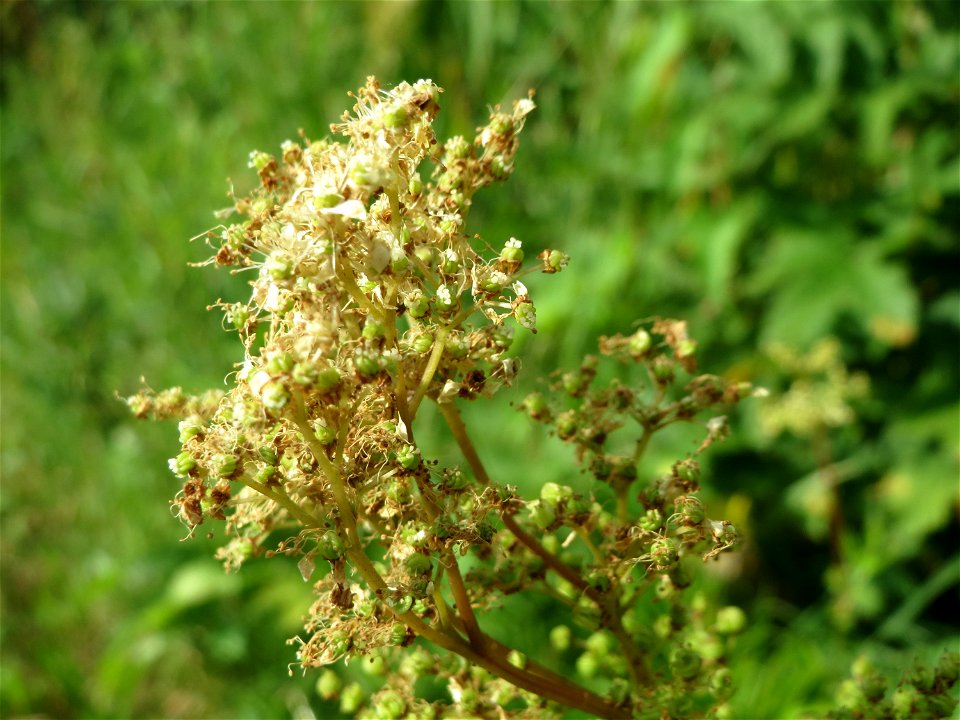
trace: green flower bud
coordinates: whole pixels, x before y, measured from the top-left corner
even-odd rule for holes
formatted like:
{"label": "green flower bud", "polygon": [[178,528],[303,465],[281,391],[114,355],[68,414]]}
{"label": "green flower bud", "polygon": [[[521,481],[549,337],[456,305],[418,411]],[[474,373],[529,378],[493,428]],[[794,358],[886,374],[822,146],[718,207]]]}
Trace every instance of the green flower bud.
{"label": "green flower bud", "polygon": [[643,329],[639,329],[628,339],[628,349],[631,355],[636,359],[643,357],[650,349],[652,345],[651,337],[647,331]]}
{"label": "green flower bud", "polygon": [[411,196],[419,196],[423,190],[423,184],[418,172],[416,173],[410,178],[408,185],[408,190]]}
{"label": "green flower bud", "polygon": [[343,201],[343,196],[335,192],[327,192],[315,196],[313,203],[317,209],[326,209],[334,207],[342,203]]}
{"label": "green flower bud", "polygon": [[272,466],[277,466],[279,459],[276,450],[271,447],[266,446],[258,448],[258,453],[263,461]]}
{"label": "green flower bud", "polygon": [[319,392],[328,392],[338,385],[340,381],[340,373],[336,368],[328,367],[318,372],[316,379],[316,387]]}
{"label": "green flower bud", "polygon": [[459,159],[464,159],[470,155],[471,149],[470,143],[462,136],[455,136],[448,139],[444,146],[444,153],[448,160],[452,161]]}
{"label": "green flower bud", "polygon": [[409,572],[416,575],[429,575],[432,571],[432,561],[429,556],[418,553],[414,553],[407,557],[404,563]]}
{"label": "green flower bud", "polygon": [[255,480],[263,485],[268,482],[273,478],[277,471],[276,467],[271,466],[267,466],[259,469],[255,475]]}
{"label": "green flower bud", "polygon": [[[420,262],[425,266],[429,268],[433,267],[436,260],[436,252],[434,247],[426,245],[419,245],[414,249],[415,254]],[[411,292],[420,292],[415,290]]]}
{"label": "green flower bud", "polygon": [[587,650],[598,658],[603,658],[609,654],[613,647],[613,640],[607,632],[599,631],[591,634],[587,639],[585,643]]}
{"label": "green flower bud", "polygon": [[445,352],[452,358],[457,359],[461,359],[467,356],[470,348],[468,340],[464,337],[459,335],[451,335],[447,340],[445,344]]}
{"label": "green flower bud", "polygon": [[183,451],[174,458],[171,458],[168,462],[170,469],[178,476],[185,476],[196,467],[196,460],[189,452]]}
{"label": "green flower bud", "polygon": [[281,381],[274,380],[266,383],[261,389],[260,395],[264,406],[271,410],[278,411],[282,409],[290,400],[290,393]]}
{"label": "green flower bud", "polygon": [[352,645],[351,637],[345,632],[341,630],[337,630],[332,632],[328,639],[331,651],[338,657],[344,655],[351,649]]}
{"label": "green flower bud", "polygon": [[681,517],[682,524],[689,527],[699,526],[706,518],[706,511],[702,501],[693,496],[680,496],[675,501],[675,505],[678,513]]}
{"label": "green flower bud", "polygon": [[543,272],[550,274],[556,273],[566,268],[569,262],[569,255],[559,250],[545,250],[538,256],[543,262]]}
{"label": "green flower bud", "polygon": [[335,442],[337,438],[337,435],[334,429],[328,427],[321,421],[318,420],[313,423],[314,435],[321,445],[327,446]]}
{"label": "green flower bud", "polygon": [[265,169],[274,159],[272,155],[262,151],[255,150],[250,153],[248,164],[248,167],[256,169],[258,171]]}
{"label": "green flower bud", "polygon": [[281,281],[290,278],[294,272],[294,262],[283,250],[276,250],[264,261],[264,268],[272,279],[276,281]]}
{"label": "green flower bud", "polygon": [[397,460],[404,469],[409,470],[414,470],[420,465],[420,452],[418,448],[408,445],[404,445],[397,453]]}
{"label": "green flower bud", "polygon": [[723,635],[733,635],[738,634],[743,631],[747,623],[746,613],[740,608],[736,606],[727,606],[720,609],[717,613],[715,626],[717,632]]}
{"label": "green flower bud", "polygon": [[341,694],[339,708],[341,713],[347,716],[353,716],[359,709],[363,703],[365,698],[363,690],[359,683],[353,682],[344,688]]}
{"label": "green flower bud", "polygon": [[384,337],[385,332],[385,328],[383,324],[371,318],[367,318],[363,328],[362,335],[365,338],[371,340],[378,339]]}
{"label": "green flower bud", "polygon": [[231,323],[236,330],[241,330],[246,326],[250,319],[251,313],[248,307],[241,303],[231,305],[226,315],[227,321]]}
{"label": "green flower bud", "polygon": [[653,543],[650,551],[651,561],[655,569],[663,571],[673,568],[679,562],[679,550],[676,541],[669,538],[661,538]]}
{"label": "green flower bud", "polygon": [[555,427],[557,436],[565,440],[569,439],[575,435],[578,421],[575,411],[569,410],[557,416]]}
{"label": "green flower bud", "polygon": [[663,356],[657,356],[652,363],[652,369],[654,377],[659,384],[664,385],[670,384],[675,379],[675,370],[673,364],[670,359]]}
{"label": "green flower bud", "polygon": [[489,169],[490,167],[490,175],[497,180],[504,180],[511,174],[512,166],[505,162],[504,157],[500,155],[494,155],[490,157]]}
{"label": "green flower bud", "polygon": [[611,586],[611,582],[609,576],[599,570],[592,570],[585,578],[586,582],[593,588],[601,592],[607,592]]}
{"label": "green flower bud", "polygon": [[494,133],[501,135],[508,135],[513,131],[514,123],[513,117],[506,113],[500,112],[491,116],[488,126]]}
{"label": "green flower bud", "polygon": [[432,348],[434,340],[432,333],[424,332],[415,336],[410,343],[410,349],[419,354],[424,354],[430,351]]}
{"label": "green flower bud", "polygon": [[377,611],[377,602],[372,599],[363,599],[355,607],[355,612],[358,617],[365,618],[371,618],[375,616]]}
{"label": "green flower bud", "polygon": [[514,317],[520,325],[536,334],[536,311],[534,305],[528,301],[524,301],[516,304],[513,310]]}
{"label": "green flower bud", "polygon": [[388,602],[389,607],[395,612],[399,614],[402,614],[410,611],[414,602],[414,598],[410,595],[405,595],[398,598],[391,598]]}
{"label": "green flower bud", "polygon": [[319,539],[317,543],[317,551],[320,556],[329,561],[335,561],[342,557],[345,551],[345,545],[339,534],[333,530],[327,530]]}
{"label": "green flower bud", "polygon": [[340,677],[333,669],[326,668],[319,677],[316,683],[316,693],[323,699],[328,701],[336,698],[339,694],[342,687],[342,681]]}
{"label": "green flower bud", "polygon": [[653,623],[654,634],[661,639],[668,639],[673,633],[673,622],[670,615],[659,615]]}
{"label": "green flower bud", "polygon": [[407,125],[409,121],[409,115],[404,105],[396,104],[385,109],[382,116],[384,125],[389,128],[394,129],[401,129]]}
{"label": "green flower bud", "polygon": [[560,550],[560,541],[555,535],[549,534],[551,535],[546,535],[541,539],[541,543],[546,550],[552,554],[557,554]]}
{"label": "green flower bud", "polygon": [[289,451],[286,451],[280,459],[279,464],[283,469],[289,472],[298,468],[298,462],[296,456]]}
{"label": "green flower bud", "polygon": [[554,505],[558,505],[572,498],[574,494],[573,489],[568,486],[562,486],[553,482],[547,482],[541,487],[540,494],[540,498],[545,501]]}
{"label": "green flower bud", "polygon": [[541,530],[545,530],[555,522],[556,518],[556,512],[555,507],[551,503],[540,500],[535,500],[527,503],[527,506],[531,522]]}
{"label": "green flower bud", "polygon": [[696,485],[699,481],[701,474],[701,470],[699,464],[694,460],[690,459],[686,459],[675,464],[673,468],[676,476],[683,482],[688,485]]}
{"label": "green flower bud", "polygon": [[311,386],[317,381],[318,375],[318,370],[314,365],[303,362],[297,362],[293,368],[291,376],[294,382],[303,386]]}
{"label": "green flower bud", "polygon": [[381,369],[379,354],[359,348],[354,355],[354,364],[357,371],[364,376],[371,377],[379,373]]}
{"label": "green flower bud", "polygon": [[549,637],[551,646],[558,652],[562,652],[566,650],[570,647],[572,637],[572,633],[569,627],[565,625],[559,625],[552,628]]}
{"label": "green flower bud", "polygon": [[445,274],[452,275],[457,273],[460,268],[460,259],[452,249],[449,249],[440,254],[440,268]]}
{"label": "green flower bud", "polygon": [[698,654],[687,648],[680,647],[676,649],[673,654],[670,663],[672,672],[677,676],[685,680],[691,680],[698,675],[702,666],[702,659]]}
{"label": "green flower bud", "polygon": [[728,700],[732,695],[734,690],[732,674],[728,667],[719,667],[713,673],[710,678],[710,688],[716,698],[720,700]]}
{"label": "green flower bud", "polygon": [[416,319],[420,319],[424,317],[429,310],[429,302],[420,291],[413,291],[407,297],[405,301],[405,305],[410,316]]}
{"label": "green flower bud", "polygon": [[353,163],[349,171],[349,176],[352,181],[358,185],[370,188],[375,188],[386,184],[388,177],[387,173],[383,169],[378,167],[372,162],[363,158],[356,158]]}
{"label": "green flower bud", "polygon": [[288,352],[281,351],[270,353],[267,358],[266,367],[267,372],[273,375],[278,375],[288,373],[294,367],[294,359]]}
{"label": "green flower bud", "polygon": [[418,549],[424,549],[430,544],[431,538],[430,533],[426,526],[422,523],[416,522],[412,522],[401,527],[400,535],[403,542],[405,544]]}
{"label": "green flower bud", "polygon": [[436,308],[442,312],[448,311],[456,307],[457,299],[452,293],[450,289],[447,285],[441,285],[437,290],[435,300]]}
{"label": "green flower bud", "polygon": [[518,264],[522,262],[524,258],[524,254],[522,248],[521,241],[511,238],[506,243],[500,254],[500,259],[505,262],[511,264]]}
{"label": "green flower bud", "polygon": [[564,391],[572,397],[577,397],[581,396],[588,386],[587,380],[582,374],[575,372],[565,372],[561,379],[561,386]]}
{"label": "green flower bud", "polygon": [[395,273],[402,273],[408,269],[410,262],[408,257],[402,247],[393,247],[390,251],[390,268]]}
{"label": "green flower bud", "polygon": [[550,416],[550,411],[546,401],[541,393],[532,393],[525,397],[520,407],[524,411],[533,419],[547,421]]}
{"label": "green flower bud", "polygon": [[498,293],[510,282],[510,278],[504,273],[498,271],[494,271],[483,277],[480,283],[480,288],[488,293]]}
{"label": "green flower bud", "polygon": [[469,483],[468,479],[459,468],[454,468],[450,469],[445,469],[441,478],[441,485],[452,490],[461,490],[467,487]]}
{"label": "green flower bud", "polygon": [[388,482],[385,492],[386,497],[395,504],[404,505],[410,502],[412,498],[409,486],[405,479],[401,478],[393,478]]}
{"label": "green flower bud", "polygon": [[588,514],[591,511],[593,503],[589,498],[575,496],[567,500],[566,505],[566,509],[569,514],[575,516]]}
{"label": "green flower bud", "polygon": [[676,353],[678,358],[685,358],[693,355],[696,349],[697,345],[695,340],[687,338],[682,340],[677,344]]}
{"label": "green flower bud", "polygon": [[192,438],[202,433],[203,427],[202,421],[198,418],[191,418],[182,421],[178,424],[179,434],[179,440],[182,445]]}
{"label": "green flower bud", "polygon": [[390,636],[390,643],[393,645],[403,645],[407,639],[407,627],[401,623],[394,623],[391,629]]}
{"label": "green flower bud", "polygon": [[600,663],[597,657],[589,651],[580,655],[575,664],[578,674],[587,679],[591,679],[596,675],[600,668]]}
{"label": "green flower bud", "polygon": [[421,648],[414,646],[406,653],[401,661],[400,670],[401,674],[415,679],[428,674],[434,666],[434,662],[430,655]]}
{"label": "green flower bud", "polygon": [[527,659],[526,655],[516,649],[509,651],[507,659],[510,664],[522,670],[526,668],[527,663]]}
{"label": "green flower bud", "polygon": [[232,455],[221,455],[216,458],[214,462],[216,476],[225,478],[233,475],[237,468],[238,464],[238,458]]}
{"label": "green flower bud", "polygon": [[656,509],[648,509],[644,516],[639,519],[638,523],[638,527],[647,532],[658,532],[663,526],[663,517],[660,511]]}

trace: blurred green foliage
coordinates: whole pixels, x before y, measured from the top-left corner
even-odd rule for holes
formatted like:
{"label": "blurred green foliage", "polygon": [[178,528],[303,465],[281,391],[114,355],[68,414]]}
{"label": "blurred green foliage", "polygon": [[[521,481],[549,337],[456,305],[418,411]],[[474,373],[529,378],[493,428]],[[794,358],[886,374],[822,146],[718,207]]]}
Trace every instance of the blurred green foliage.
{"label": "blurred green foliage", "polygon": [[[470,221],[493,245],[515,235],[529,248],[560,247],[575,258],[567,274],[531,280],[542,332],[521,351],[530,387],[559,366],[573,366],[600,334],[629,330],[634,319],[656,315],[685,317],[702,347],[702,368],[766,384],[772,398],[754,404],[705,476],[719,513],[745,528],[750,543],[702,587],[718,601],[741,603],[752,618],[734,664],[736,717],[783,717],[826,710],[852,659],[864,651],[888,672],[958,643],[960,304],[959,5],[949,2],[605,3],[64,3],[21,0],[1,4],[2,280],[2,597],[0,715],[53,717],[332,717],[338,710],[316,696],[313,678],[285,674],[308,591],[295,567],[276,560],[227,577],[212,560],[213,541],[177,542],[184,532],[164,506],[176,488],[163,463],[175,447],[173,427],[136,426],[114,394],[135,391],[141,374],[156,388],[179,384],[193,391],[219,384],[240,351],[205,305],[245,294],[243,278],[188,267],[207,251],[191,238],[215,223],[210,211],[227,205],[228,176],[244,191],[256,180],[245,161],[252,148],[272,151],[301,128],[312,137],[324,134],[368,73],[387,84],[430,76],[444,88],[440,133],[467,132],[484,119],[487,106],[537,90],[538,114],[528,123],[516,173],[508,184],[479,196]],[[543,481],[571,482],[571,464],[553,439],[540,437],[503,400],[494,408],[468,408],[491,471],[531,491]],[[509,608],[492,619],[490,630],[535,653],[550,627],[550,606],[532,602]],[[828,336],[835,338],[834,372],[784,361],[783,348],[802,358]],[[840,422],[828,410],[844,372],[866,376],[870,391],[846,398]],[[799,396],[807,421],[770,432],[763,413],[795,414]],[[690,437],[677,437],[673,446],[656,448],[665,462],[689,450]],[[348,669],[369,690],[377,678]],[[456,456],[438,434],[437,455]],[[526,634],[539,617],[544,634]]]}

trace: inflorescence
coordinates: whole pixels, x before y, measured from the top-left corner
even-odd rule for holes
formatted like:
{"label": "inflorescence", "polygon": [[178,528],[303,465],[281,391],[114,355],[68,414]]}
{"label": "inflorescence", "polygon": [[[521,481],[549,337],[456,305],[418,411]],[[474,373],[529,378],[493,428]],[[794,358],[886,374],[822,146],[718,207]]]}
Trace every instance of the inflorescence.
{"label": "inflorescence", "polygon": [[[230,539],[218,555],[231,570],[253,556],[281,553],[299,558],[299,569],[316,593],[297,652],[303,667],[325,666],[354,656],[382,656],[392,669],[384,689],[367,701],[324,673],[318,690],[351,713],[363,707],[374,717],[425,717],[509,714],[541,717],[559,704],[605,718],[722,713],[731,690],[725,650],[745,621],[737,607],[712,613],[697,599],[679,599],[691,582],[691,562],[714,557],[737,543],[738,531],[726,521],[710,518],[699,497],[699,454],[727,432],[723,415],[699,421],[702,414],[752,395],[752,387],[696,373],[695,344],[681,321],[649,321],[632,334],[601,339],[600,354],[640,367],[646,379],[639,387],[597,381],[599,360],[591,356],[518,406],[571,447],[593,490],[584,493],[557,482],[544,482],[536,499],[488,476],[456,403],[488,396],[511,382],[519,366],[509,353],[515,332],[536,332],[536,309],[521,278],[528,272],[558,273],[569,261],[561,250],[546,250],[527,268],[521,240],[506,238],[493,247],[465,230],[473,193],[512,174],[519,133],[535,105],[530,97],[516,101],[508,113],[496,107],[472,140],[457,136],[439,144],[432,129],[441,90],[428,79],[382,91],[373,78],[355,95],[356,105],[331,131],[347,140],[285,142],[280,155],[250,154],[261,185],[231,208],[240,219],[207,235],[216,252],[210,263],[253,274],[249,301],[216,303],[243,343],[244,355],[228,391],[189,396],[178,389],[141,392],[127,401],[137,417],[179,418],[181,450],[169,463],[183,487],[174,502],[189,531],[210,519],[225,521]],[[517,592],[543,592],[570,609],[570,623],[543,632],[558,653],[577,650],[576,668],[589,691],[490,636],[480,626],[482,610]],[[677,422],[701,422],[704,440],[660,478],[642,474],[640,463],[654,434]],[[464,467],[443,467],[423,455],[413,433],[422,402],[434,402],[463,452]],[[446,679],[451,702],[428,702],[414,696],[413,681],[427,672]],[[428,162],[434,167],[427,181],[418,172]],[[466,573],[459,567],[466,554],[473,556]]]}

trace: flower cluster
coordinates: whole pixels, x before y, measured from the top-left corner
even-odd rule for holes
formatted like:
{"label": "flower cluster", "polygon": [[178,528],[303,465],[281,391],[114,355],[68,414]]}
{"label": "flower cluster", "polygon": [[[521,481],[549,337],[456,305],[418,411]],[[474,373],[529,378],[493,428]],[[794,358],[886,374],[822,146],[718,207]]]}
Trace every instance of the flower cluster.
{"label": "flower cluster", "polygon": [[[724,645],[743,623],[735,607],[714,618],[672,601],[689,585],[687,556],[713,557],[736,543],[738,533],[727,522],[710,519],[697,495],[699,470],[695,457],[727,431],[722,415],[707,421],[704,442],[663,477],[650,482],[637,469],[651,436],[662,429],[750,395],[750,387],[695,373],[695,345],[681,322],[662,320],[629,336],[601,339],[601,352],[647,368],[648,391],[616,383],[595,389],[595,357],[521,405],[571,446],[597,488],[586,495],[553,481],[542,485],[539,498],[528,501],[488,476],[459,413],[456,402],[489,395],[511,381],[518,367],[509,353],[515,331],[536,332],[536,310],[520,277],[525,273],[522,241],[508,237],[491,246],[464,228],[475,191],[511,174],[523,124],[535,105],[528,96],[506,112],[497,107],[472,141],[458,136],[439,144],[432,129],[441,90],[426,79],[384,91],[371,78],[333,131],[347,140],[284,142],[280,156],[251,153],[261,186],[233,205],[238,220],[207,235],[216,252],[210,262],[253,275],[249,301],[217,304],[243,343],[244,355],[228,392],[189,397],[177,389],[156,393],[145,390],[127,401],[138,417],[179,418],[181,449],[169,466],[183,484],[175,505],[190,531],[209,519],[225,520],[230,540],[218,553],[230,570],[256,555],[281,553],[299,558],[299,570],[316,591],[297,658],[307,668],[361,655],[391,666],[388,683],[365,707],[377,717],[489,715],[512,701],[517,713],[543,718],[555,702],[605,719],[645,715],[694,697],[693,713],[724,703],[729,678],[723,665]],[[570,607],[572,623],[588,635],[578,640],[567,625],[556,627],[550,639],[558,649],[581,647],[577,667],[584,679],[608,678],[604,695],[578,686],[483,632],[477,614],[507,593],[544,591]],[[465,456],[465,467],[442,467],[422,454],[413,430],[422,402],[434,402]],[[356,688],[325,672],[317,689],[352,714],[366,701]],[[413,680],[428,672],[447,679],[452,704],[430,704],[414,697]],[[569,258],[560,250],[545,250],[534,269],[551,275],[565,268]],[[639,432],[626,453],[610,439],[631,426]],[[659,610],[652,626],[646,588],[655,588]],[[460,557],[473,554],[469,572],[461,573]],[[439,661],[437,651],[453,653],[461,662]],[[428,179],[419,174],[426,162],[434,166]]]}
{"label": "flower cluster", "polygon": [[892,692],[888,692],[889,681],[873,665],[867,657],[860,657],[853,664],[851,677],[842,682],[837,691],[838,709],[831,712],[829,717],[835,720],[904,720],[915,718],[942,718],[954,716],[957,706],[955,688],[960,678],[960,652],[944,652],[934,666],[918,660],[907,669]]}

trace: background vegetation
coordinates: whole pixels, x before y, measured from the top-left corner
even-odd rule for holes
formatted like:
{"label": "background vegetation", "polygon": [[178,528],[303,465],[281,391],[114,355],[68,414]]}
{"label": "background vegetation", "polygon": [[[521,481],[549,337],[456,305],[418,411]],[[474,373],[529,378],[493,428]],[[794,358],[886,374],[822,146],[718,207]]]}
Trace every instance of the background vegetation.
{"label": "background vegetation", "polygon": [[[717,452],[705,477],[715,514],[739,524],[750,540],[740,554],[716,567],[701,589],[719,601],[743,604],[753,623],[737,649],[737,717],[775,718],[824,712],[853,658],[864,652],[897,677],[897,667],[957,645],[960,574],[957,443],[960,328],[960,140],[957,133],[960,6],[952,2],[588,3],[59,3],[23,1],[2,3],[2,418],[2,630],[0,712],[4,717],[331,717],[313,688],[315,677],[286,674],[308,591],[295,568],[278,559],[227,577],[211,557],[216,540],[179,541],[185,532],[166,507],[177,486],[164,461],[176,448],[174,427],[135,424],[114,394],[136,391],[141,373],[156,388],[178,384],[195,391],[219,384],[241,353],[207,303],[246,295],[243,279],[186,266],[206,257],[203,245],[186,241],[215,223],[210,211],[227,205],[227,176],[243,191],[256,181],[245,160],[253,148],[273,151],[300,129],[319,137],[370,73],[387,84],[429,76],[444,88],[441,133],[471,132],[489,107],[537,89],[538,111],[527,124],[514,178],[480,195],[470,221],[494,246],[514,234],[530,249],[561,247],[575,258],[567,274],[534,281],[542,332],[521,351],[528,387],[593,348],[596,335],[630,330],[632,321],[657,314],[687,318],[701,343],[704,369],[765,383],[773,396],[737,418],[735,437]],[[529,489],[574,474],[562,449],[527,424],[504,395],[473,419],[492,472]],[[551,619],[538,604],[521,602],[490,620],[490,630],[536,652]],[[689,438],[656,449],[665,462],[689,450]]]}

